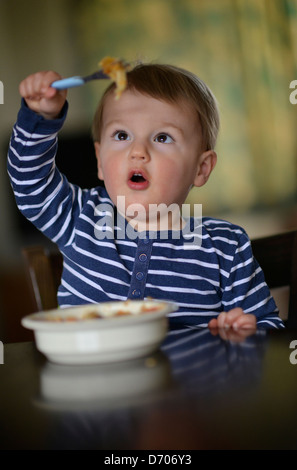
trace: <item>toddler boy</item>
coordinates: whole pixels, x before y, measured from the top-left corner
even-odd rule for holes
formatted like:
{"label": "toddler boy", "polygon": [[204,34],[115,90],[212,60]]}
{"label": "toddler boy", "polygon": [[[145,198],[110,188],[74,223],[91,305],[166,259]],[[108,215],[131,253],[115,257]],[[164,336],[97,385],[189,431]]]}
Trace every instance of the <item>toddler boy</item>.
{"label": "toddler boy", "polygon": [[93,125],[93,137],[98,166],[98,177],[106,183],[104,188],[83,189],[68,182],[55,165],[57,135],[63,124],[67,111],[66,92],[53,89],[50,84],[61,77],[54,72],[41,72],[30,76],[20,84],[22,106],[15,124],[9,150],[8,169],[17,204],[22,213],[59,247],[64,259],[62,281],[58,293],[58,300],[61,307],[116,300],[153,298],[174,301],[180,309],[170,315],[170,321],[202,326],[232,328],[284,327],[261,270],[252,253],[250,241],[244,230],[228,222],[205,217],[186,220],[181,216],[183,204],[192,186],[200,187],[206,183],[216,163],[215,145],[219,127],[219,115],[215,98],[203,81],[189,72],[173,66],[143,63],[127,73],[127,87],[118,100],[114,98],[115,85],[111,84],[103,95],[96,112]]}

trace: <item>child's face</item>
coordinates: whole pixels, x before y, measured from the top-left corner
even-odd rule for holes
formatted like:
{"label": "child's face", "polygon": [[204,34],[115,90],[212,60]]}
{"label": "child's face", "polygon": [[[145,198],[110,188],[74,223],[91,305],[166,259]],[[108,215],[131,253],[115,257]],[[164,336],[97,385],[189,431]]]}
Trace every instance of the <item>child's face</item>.
{"label": "child's face", "polygon": [[116,101],[112,95],[108,97],[103,110],[103,122],[100,143],[95,144],[96,153],[98,162],[98,174],[100,179],[104,180],[106,189],[113,202],[117,204],[117,196],[125,196],[126,209],[130,204],[141,204],[148,212],[149,204],[165,204],[169,206],[174,203],[180,206],[185,200],[192,185],[201,186],[207,180],[201,178],[201,172],[203,161],[201,147],[201,133],[198,118],[194,109],[185,103],[171,104],[134,91],[127,90],[122,95],[120,99]]}

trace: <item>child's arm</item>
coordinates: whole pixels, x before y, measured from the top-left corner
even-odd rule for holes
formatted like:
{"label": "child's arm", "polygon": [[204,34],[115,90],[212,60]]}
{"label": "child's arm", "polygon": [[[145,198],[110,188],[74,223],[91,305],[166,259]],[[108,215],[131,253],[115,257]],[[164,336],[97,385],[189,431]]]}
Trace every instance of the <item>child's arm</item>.
{"label": "child's arm", "polygon": [[62,247],[68,244],[73,238],[75,222],[79,216],[83,203],[84,192],[78,187],[69,183],[66,177],[60,173],[55,164],[55,159],[57,148],[58,134],[62,127],[66,118],[68,106],[65,100],[66,92],[58,92],[50,87],[50,83],[60,77],[54,72],[41,72],[30,76],[23,81],[20,86],[20,92],[23,98],[16,122],[13,128],[8,154],[7,168],[17,205],[22,214],[49,238]]}
{"label": "child's arm", "polygon": [[250,239],[243,229],[238,227],[234,233],[230,232],[233,236],[230,240],[230,249],[228,255],[221,261],[222,265],[222,274],[220,283],[221,295],[221,304],[220,309],[215,320],[208,323],[211,328],[216,327],[235,330],[252,329],[255,325],[259,328],[284,328],[284,324],[278,314],[278,310],[265,280],[264,274],[253,254]]}
{"label": "child's arm", "polygon": [[49,71],[36,73],[29,76],[20,83],[19,90],[20,94],[25,100],[29,108],[46,119],[54,119],[58,117],[63,107],[66,100],[67,90],[57,90],[49,86],[54,81],[61,78],[61,76],[55,72]]}

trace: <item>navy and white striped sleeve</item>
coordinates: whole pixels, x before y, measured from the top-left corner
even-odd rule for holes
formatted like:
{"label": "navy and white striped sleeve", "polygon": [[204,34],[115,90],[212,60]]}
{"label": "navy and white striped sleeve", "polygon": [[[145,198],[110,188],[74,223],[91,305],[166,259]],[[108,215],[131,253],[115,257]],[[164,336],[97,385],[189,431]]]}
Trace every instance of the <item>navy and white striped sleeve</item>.
{"label": "navy and white striped sleeve", "polygon": [[57,149],[57,135],[63,124],[67,113],[67,103],[63,109],[60,118],[53,120],[47,120],[35,113],[27,107],[23,100],[22,105],[18,114],[18,118],[13,130],[8,155],[8,172],[18,208],[23,214],[30,221],[49,238],[61,246],[70,243],[73,236],[73,222],[76,213],[78,214],[81,206],[82,190],[68,182],[64,175],[59,172],[55,165],[55,157]]}
{"label": "navy and white striped sleeve", "polygon": [[237,247],[234,255],[233,262],[223,293],[222,304],[225,311],[228,311],[236,307],[241,307],[245,313],[254,314],[257,318],[257,326],[265,328],[282,328],[284,325],[278,314],[278,310],[276,305],[265,280],[264,273],[253,255],[251,243],[247,235],[244,231],[239,238]]}

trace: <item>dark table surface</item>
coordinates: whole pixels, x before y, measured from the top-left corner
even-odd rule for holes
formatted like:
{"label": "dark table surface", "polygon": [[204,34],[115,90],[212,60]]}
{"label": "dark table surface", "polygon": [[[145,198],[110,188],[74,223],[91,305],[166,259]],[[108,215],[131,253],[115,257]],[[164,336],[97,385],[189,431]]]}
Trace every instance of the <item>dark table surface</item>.
{"label": "dark table surface", "polygon": [[180,328],[170,331],[161,349],[151,356],[133,361],[103,365],[66,366],[49,363],[31,342],[4,344],[4,364],[0,364],[0,449],[83,449],[124,450],[158,449],[166,450],[205,449],[297,449],[297,330],[261,330],[240,341],[236,338],[224,339],[219,335],[214,335],[206,329],[191,328]]}

